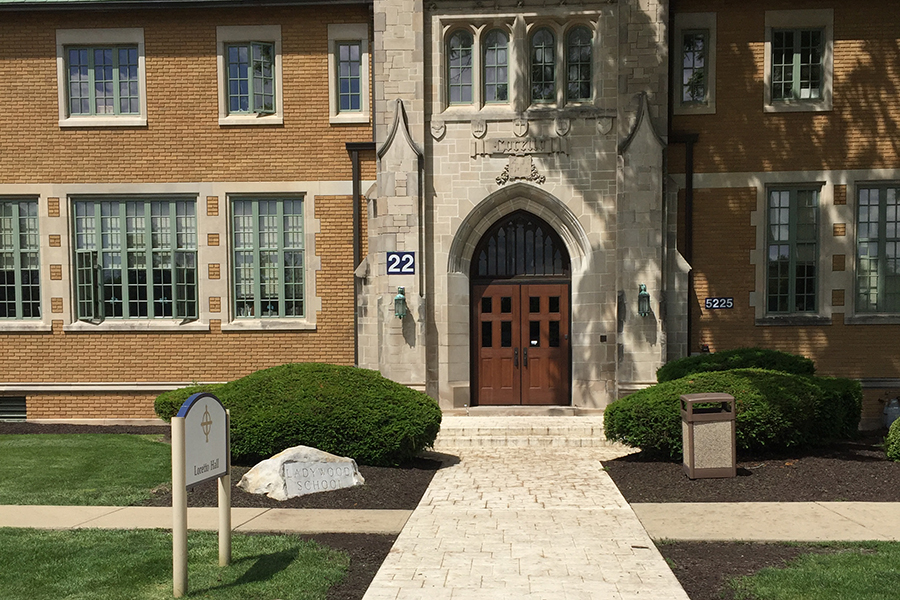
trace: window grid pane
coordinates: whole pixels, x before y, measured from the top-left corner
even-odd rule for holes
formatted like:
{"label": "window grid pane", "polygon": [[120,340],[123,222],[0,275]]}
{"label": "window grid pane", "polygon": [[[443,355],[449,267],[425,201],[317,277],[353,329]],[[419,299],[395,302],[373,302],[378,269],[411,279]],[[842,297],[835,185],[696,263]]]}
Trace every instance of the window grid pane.
{"label": "window grid pane", "polygon": [[37,201],[25,200],[0,200],[0,319],[25,319],[40,318],[40,286],[39,281],[40,269]]}
{"label": "window grid pane", "polygon": [[773,313],[815,312],[817,293],[818,190],[770,190],[769,195],[767,236],[768,240],[767,275],[767,311]]}
{"label": "window grid pane", "polygon": [[65,53],[67,64],[68,107],[70,115],[105,115],[140,114],[140,96],[138,72],[138,50],[136,46],[84,47],[68,48]]}
{"label": "window grid pane", "polygon": [[772,58],[771,89],[772,99],[785,101],[798,100],[817,100],[821,98],[824,74],[823,54],[824,50],[824,32],[820,29],[812,30],[773,30],[772,35]]}
{"label": "window grid pane", "polygon": [[592,56],[591,33],[587,27],[578,27],[569,32],[567,47],[567,101],[586,101],[591,99],[592,93]]}
{"label": "window grid pane", "polygon": [[233,205],[235,318],[255,318],[304,317],[304,287],[303,222],[302,199],[271,199],[267,200],[234,200]]}
{"label": "window grid pane", "polygon": [[337,46],[337,59],[339,112],[357,112],[361,110],[361,45],[359,41],[339,42]]}
{"label": "window grid pane", "polygon": [[858,202],[857,243],[857,311],[862,312],[900,312],[900,204],[900,190],[893,187],[860,189]]}
{"label": "window grid pane", "polygon": [[473,40],[471,34],[465,31],[453,33],[449,41],[448,58],[448,95],[450,104],[468,104],[472,102],[472,52]]}
{"label": "window grid pane", "polygon": [[508,49],[508,36],[500,30],[494,30],[489,33],[485,39],[484,56],[484,86],[486,103],[500,103],[508,101],[508,62],[509,58]]}
{"label": "window grid pane", "polygon": [[682,41],[682,93],[681,100],[682,104],[707,104],[707,80],[706,57],[709,34],[708,30],[684,31]]}
{"label": "window grid pane", "polygon": [[274,45],[267,43],[251,43],[253,76],[253,100],[250,112],[270,114],[275,112],[275,90],[274,67]]}
{"label": "window grid pane", "polygon": [[532,38],[531,51],[531,96],[532,102],[548,102],[556,100],[555,73],[555,38],[549,29],[544,28],[536,32]]}
{"label": "window grid pane", "polygon": [[228,66],[228,101],[229,113],[251,113],[250,86],[250,66],[249,47],[245,45],[229,45],[226,50]]}
{"label": "window grid pane", "polygon": [[[79,319],[130,318],[198,318],[196,283],[196,233],[195,202],[156,200],[152,201],[124,200],[120,201],[80,201],[75,203],[76,273],[77,307]],[[173,264],[174,240],[181,240],[178,250],[181,271]],[[176,288],[175,281],[181,282],[181,288]],[[173,223],[177,230],[173,235]]]}

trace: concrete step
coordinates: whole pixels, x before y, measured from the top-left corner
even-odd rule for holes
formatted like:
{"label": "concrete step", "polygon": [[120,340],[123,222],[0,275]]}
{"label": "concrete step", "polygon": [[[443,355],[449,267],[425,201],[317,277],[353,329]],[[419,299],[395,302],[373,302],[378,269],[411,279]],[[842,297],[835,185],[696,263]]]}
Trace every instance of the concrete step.
{"label": "concrete step", "polygon": [[457,448],[537,447],[548,448],[572,448],[610,446],[611,442],[607,441],[603,431],[603,415],[581,416],[467,416],[444,415],[440,432],[435,443],[435,450],[439,451]]}

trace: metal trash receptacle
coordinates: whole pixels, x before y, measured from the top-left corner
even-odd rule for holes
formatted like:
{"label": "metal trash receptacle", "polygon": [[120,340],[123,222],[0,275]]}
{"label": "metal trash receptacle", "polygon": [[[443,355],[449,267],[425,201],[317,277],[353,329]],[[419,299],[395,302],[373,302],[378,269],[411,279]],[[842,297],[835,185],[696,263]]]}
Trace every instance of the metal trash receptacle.
{"label": "metal trash receptacle", "polygon": [[683,470],[690,479],[705,478],[723,478],[736,476],[736,454],[735,409],[734,396],[722,393],[682,394],[681,406],[683,441]]}

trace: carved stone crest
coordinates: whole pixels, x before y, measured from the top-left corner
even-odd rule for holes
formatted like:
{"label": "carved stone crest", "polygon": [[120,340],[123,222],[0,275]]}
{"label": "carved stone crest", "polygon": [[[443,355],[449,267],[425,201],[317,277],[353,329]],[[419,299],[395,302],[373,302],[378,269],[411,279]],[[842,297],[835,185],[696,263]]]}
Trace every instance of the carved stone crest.
{"label": "carved stone crest", "polygon": [[513,123],[513,128],[514,134],[518,137],[523,137],[527,133],[528,129],[528,123],[526,119],[522,118],[516,118]]}
{"label": "carved stone crest", "polygon": [[446,126],[444,121],[440,120],[431,120],[431,131],[432,135],[436,140],[440,140],[446,132]]}
{"label": "carved stone crest", "polygon": [[500,176],[495,179],[499,187],[511,181],[520,180],[531,181],[538,184],[543,184],[547,178],[538,172],[537,168],[531,156],[510,156],[508,164],[504,168]]}
{"label": "carved stone crest", "polygon": [[473,119],[471,122],[473,136],[480,139],[486,134],[486,121],[483,119]]}
{"label": "carved stone crest", "polygon": [[565,136],[569,133],[571,121],[567,118],[558,117],[555,121],[556,130],[559,136]]}
{"label": "carved stone crest", "polygon": [[599,132],[604,135],[608,134],[612,129],[613,123],[613,119],[610,117],[602,117],[597,120],[597,128]]}

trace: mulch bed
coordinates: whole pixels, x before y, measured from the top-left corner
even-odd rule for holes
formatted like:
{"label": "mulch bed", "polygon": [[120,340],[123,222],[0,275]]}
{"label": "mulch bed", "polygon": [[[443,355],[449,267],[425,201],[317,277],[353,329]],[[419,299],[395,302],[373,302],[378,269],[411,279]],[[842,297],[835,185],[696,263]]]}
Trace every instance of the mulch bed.
{"label": "mulch bed", "polygon": [[[658,460],[639,452],[602,464],[629,503],[650,502],[796,502],[823,501],[900,502],[900,463],[888,461],[881,446],[886,431],[865,434],[856,440],[836,444],[827,448],[739,458],[737,478],[688,480],[680,463]],[[752,574],[766,567],[779,567],[802,554],[832,551],[821,546],[734,542],[664,542],[657,547],[668,561],[674,573],[692,600],[731,600],[734,596],[727,582],[731,578]]]}
{"label": "mulch bed", "polygon": [[[602,463],[628,502],[837,501],[900,501],[900,464],[887,461],[880,446],[886,432],[877,432],[856,440],[817,450],[755,457],[739,460],[738,478],[687,480],[680,463],[654,460],[639,453]],[[730,600],[734,597],[726,582],[733,577],[752,574],[767,566],[780,567],[800,554],[830,551],[820,546],[729,542],[665,542],[658,547],[692,600]],[[360,466],[366,486],[309,495],[281,502],[231,489],[233,506],[358,509],[369,508],[414,509],[441,463],[421,458],[402,468],[390,469]],[[321,534],[302,537],[348,552],[352,562],[346,579],[329,591],[328,600],[360,600],[395,540],[395,535]],[[0,422],[0,433],[156,433],[167,436],[169,427],[46,425]],[[214,505],[217,501],[215,481],[195,487],[188,495],[190,506]],[[171,506],[170,490],[162,488],[145,505]],[[233,467],[233,477],[238,481],[242,467]]]}

